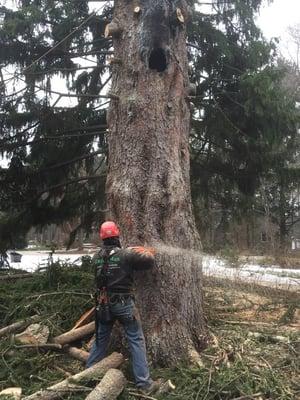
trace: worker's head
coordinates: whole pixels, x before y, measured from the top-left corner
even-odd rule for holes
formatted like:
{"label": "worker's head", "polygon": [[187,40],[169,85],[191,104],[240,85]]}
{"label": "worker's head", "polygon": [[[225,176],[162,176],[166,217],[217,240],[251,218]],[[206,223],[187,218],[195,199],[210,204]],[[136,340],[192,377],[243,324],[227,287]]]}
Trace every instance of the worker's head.
{"label": "worker's head", "polygon": [[119,239],[120,233],[119,229],[116,224],[112,221],[106,221],[101,225],[99,235],[100,233],[100,238],[104,241],[106,241],[108,239]]}

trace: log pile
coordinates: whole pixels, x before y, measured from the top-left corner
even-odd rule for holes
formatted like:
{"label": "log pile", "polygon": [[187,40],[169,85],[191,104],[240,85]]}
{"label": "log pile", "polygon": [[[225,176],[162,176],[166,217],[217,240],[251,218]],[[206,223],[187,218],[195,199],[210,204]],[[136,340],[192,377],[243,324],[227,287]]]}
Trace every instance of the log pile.
{"label": "log pile", "polygon": [[[57,369],[64,374],[65,379],[57,383],[45,387],[30,395],[21,397],[22,388],[7,388],[0,393],[0,397],[9,395],[16,400],[54,400],[62,398],[65,395],[81,392],[87,393],[86,400],[116,400],[123,391],[126,385],[126,379],[123,373],[118,369],[124,363],[124,358],[122,354],[115,352],[102,360],[91,367],[76,373],[70,373],[57,366]],[[91,338],[95,331],[95,322],[90,322],[93,317],[94,309],[91,309],[78,320],[72,329],[55,337],[51,337],[49,327],[41,323],[35,323],[42,319],[40,315],[35,315],[26,319],[0,329],[0,338],[12,334],[12,342],[14,346],[13,354],[21,350],[43,352],[55,351],[69,356],[86,364],[89,354],[87,351],[82,348],[76,347],[82,340]],[[159,394],[166,393],[174,389],[173,384],[169,381],[160,387]],[[143,395],[139,392],[128,392],[138,398],[154,398]]]}
{"label": "log pile", "polygon": [[[22,398],[22,400],[54,400],[60,398],[64,395],[77,392],[88,392],[86,400],[115,400],[125,388],[126,384],[126,378],[118,368],[122,365],[124,358],[122,354],[115,352],[91,367],[74,374],[67,375],[67,378],[53,385],[44,388],[28,396]],[[90,337],[95,332],[95,322],[89,322],[93,315],[92,310],[85,314],[89,317],[82,317],[71,330],[52,338],[45,335],[41,336],[40,332],[48,332],[50,328],[41,324],[33,324],[41,319],[37,314],[29,318],[0,329],[0,337],[7,336],[13,334],[12,338],[15,344],[14,348],[17,350],[35,350],[40,352],[51,351],[61,352],[85,364],[87,360],[89,353],[83,349],[72,345],[74,343]],[[15,397],[16,388],[8,388],[0,393],[0,397],[8,394]],[[21,397],[21,388],[18,388],[18,398]],[[22,329],[26,329],[23,332],[19,333]]]}

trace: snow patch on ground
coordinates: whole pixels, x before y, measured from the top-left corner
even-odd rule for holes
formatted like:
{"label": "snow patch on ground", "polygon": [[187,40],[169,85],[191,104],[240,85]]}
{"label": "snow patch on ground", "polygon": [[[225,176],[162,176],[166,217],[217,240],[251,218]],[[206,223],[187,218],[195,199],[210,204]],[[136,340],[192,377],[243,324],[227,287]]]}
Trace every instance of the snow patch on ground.
{"label": "snow patch on ground", "polygon": [[276,265],[267,267],[245,263],[238,266],[233,266],[226,260],[214,256],[204,255],[203,258],[203,275],[229,279],[240,282],[248,282],[265,286],[273,287],[281,289],[286,289],[296,291],[300,290],[300,269],[283,269]]}
{"label": "snow patch on ground", "polygon": [[[29,272],[33,272],[37,271],[39,267],[46,267],[50,255],[49,251],[18,251],[22,256],[21,262],[15,263],[10,262],[11,267],[15,269],[24,270]],[[82,256],[86,256],[88,254],[81,253],[71,254],[65,253],[59,254],[53,254],[53,262],[59,261],[73,263],[79,260]]]}
{"label": "snow patch on ground", "polygon": [[[224,278],[240,282],[248,282],[265,286],[296,291],[300,290],[300,269],[283,269],[276,265],[267,267],[256,264],[243,263],[238,266],[232,266],[228,260],[205,254],[203,257],[203,272],[205,276],[210,276],[220,278]],[[30,272],[37,271],[39,267],[46,267],[49,256],[49,251],[35,251],[19,251],[22,255],[22,259],[20,263],[10,263],[12,268],[23,270]],[[53,261],[59,261],[73,263],[80,263],[81,256],[87,256],[86,252],[73,254],[67,253],[57,253],[53,255]],[[92,256],[94,251],[88,255]]]}

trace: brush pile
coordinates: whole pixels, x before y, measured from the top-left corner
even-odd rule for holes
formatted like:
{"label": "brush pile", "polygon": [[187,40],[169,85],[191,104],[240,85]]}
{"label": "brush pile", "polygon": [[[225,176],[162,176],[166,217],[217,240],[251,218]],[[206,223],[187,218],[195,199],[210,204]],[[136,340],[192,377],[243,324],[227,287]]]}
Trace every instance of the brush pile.
{"label": "brush pile", "polygon": [[223,281],[210,280],[205,282],[205,297],[207,321],[211,335],[210,345],[201,354],[195,365],[178,365],[171,369],[152,369],[152,377],[174,382],[176,389],[169,393],[146,396],[138,392],[133,385],[129,362],[119,353],[113,352],[104,360],[89,369],[84,368],[93,337],[94,326],[92,309],[94,304],[91,294],[93,286],[93,272],[89,266],[76,267],[55,264],[43,274],[34,274],[28,279],[3,280],[0,284],[0,388],[1,396],[29,400],[50,400],[60,398],[99,400],[103,399],[136,400],[252,400],[294,400],[300,397],[299,371],[299,294],[281,293],[255,287],[234,286]]}

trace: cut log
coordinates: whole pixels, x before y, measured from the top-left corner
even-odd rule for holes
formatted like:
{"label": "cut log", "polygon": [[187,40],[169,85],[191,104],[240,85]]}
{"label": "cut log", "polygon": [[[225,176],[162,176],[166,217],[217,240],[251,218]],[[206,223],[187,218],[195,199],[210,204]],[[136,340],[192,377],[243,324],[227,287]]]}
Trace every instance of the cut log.
{"label": "cut log", "polygon": [[38,391],[29,396],[23,398],[23,400],[51,400],[59,398],[65,393],[70,393],[74,389],[80,384],[85,382],[97,380],[101,379],[106,372],[112,368],[117,368],[121,365],[124,360],[122,354],[115,352],[98,363],[91,367],[62,381],[43,390]]}
{"label": "cut log", "polygon": [[81,339],[94,333],[95,329],[95,322],[90,322],[92,323],[87,324],[80,328],[71,330],[53,338],[53,342],[56,343],[63,345],[68,344],[77,340]]}
{"label": "cut log", "polygon": [[134,7],[134,12],[137,16],[141,11],[141,8],[139,6],[135,6],[137,7]]}
{"label": "cut log", "polygon": [[89,354],[88,352],[78,348],[66,346],[64,349],[65,352],[72,357],[76,359],[85,363],[86,363],[89,356]]}
{"label": "cut log", "polygon": [[86,398],[86,400],[115,400],[121,393],[124,389],[126,384],[126,378],[120,370],[116,369],[110,369],[105,375],[101,381],[96,387]]}
{"label": "cut log", "polygon": [[33,322],[34,322],[38,321],[41,317],[39,315],[35,315],[33,316],[28,318],[24,320],[22,320],[0,329],[0,337],[13,333],[17,332],[25,328]]}
{"label": "cut log", "polygon": [[19,387],[13,387],[5,389],[0,392],[0,399],[3,398],[8,398],[11,400],[19,400],[21,399],[22,389]]}
{"label": "cut log", "polygon": [[36,323],[28,326],[25,331],[15,335],[14,339],[18,342],[25,345],[32,345],[30,344],[41,345],[46,344],[48,340],[50,332],[49,328],[45,325]]}
{"label": "cut log", "polygon": [[[42,350],[43,351],[51,350],[63,352],[67,354],[73,358],[80,361],[84,363],[86,363],[89,356],[88,352],[81,349],[75,347],[65,346],[63,347],[62,345],[55,343],[48,343],[44,344],[37,344],[27,345],[13,346],[17,349]],[[13,352],[9,354],[13,357],[16,352]]]}

